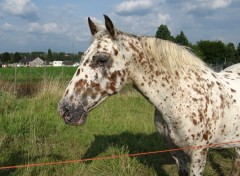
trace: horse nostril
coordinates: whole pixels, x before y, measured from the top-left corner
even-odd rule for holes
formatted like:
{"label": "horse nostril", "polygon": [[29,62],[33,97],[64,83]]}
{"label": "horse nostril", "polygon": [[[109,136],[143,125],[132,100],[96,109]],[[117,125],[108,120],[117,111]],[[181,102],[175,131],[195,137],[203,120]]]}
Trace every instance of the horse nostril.
{"label": "horse nostril", "polygon": [[70,116],[70,112],[69,108],[65,105],[61,105],[59,106],[59,110],[58,110],[60,115],[63,117],[69,117]]}
{"label": "horse nostril", "polygon": [[70,112],[69,108],[65,106],[65,107],[62,108],[63,114],[62,113],[63,117],[69,117],[70,116]]}

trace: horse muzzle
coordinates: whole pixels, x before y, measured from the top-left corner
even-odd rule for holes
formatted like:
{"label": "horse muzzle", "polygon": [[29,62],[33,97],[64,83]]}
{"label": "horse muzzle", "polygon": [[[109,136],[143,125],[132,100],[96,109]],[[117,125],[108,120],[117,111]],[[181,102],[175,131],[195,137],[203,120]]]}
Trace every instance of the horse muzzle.
{"label": "horse muzzle", "polygon": [[64,120],[66,124],[71,125],[79,125],[77,126],[83,125],[86,121],[88,113],[88,112],[85,111],[83,106],[81,106],[75,107],[66,103],[62,103],[60,102],[58,106],[58,111],[60,115],[61,115]]}

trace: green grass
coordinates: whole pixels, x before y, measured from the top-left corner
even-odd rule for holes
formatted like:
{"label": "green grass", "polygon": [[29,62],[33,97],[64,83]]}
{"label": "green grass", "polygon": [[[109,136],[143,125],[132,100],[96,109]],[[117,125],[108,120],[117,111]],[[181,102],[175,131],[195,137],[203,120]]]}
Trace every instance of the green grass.
{"label": "green grass", "polygon": [[[18,98],[10,93],[0,91],[0,166],[20,165],[24,164],[72,160],[77,160],[83,158],[91,158],[108,156],[123,155],[133,153],[162,150],[166,149],[161,138],[156,132],[153,122],[153,107],[140,95],[133,91],[128,91],[111,97],[90,113],[85,125],[79,127],[66,125],[57,113],[57,104],[61,97],[64,90],[65,85],[53,79],[49,83],[44,89],[33,97],[26,97]],[[132,157],[124,157],[116,159],[110,159],[80,163],[75,163],[59,165],[42,166],[5,170],[0,171],[0,175],[13,176],[30,176],[34,175],[43,176],[49,175],[53,176],[66,175],[71,175],[75,176],[82,175],[86,176],[99,175],[133,176],[158,175],[177,175],[177,168],[169,153]],[[214,150],[210,152],[205,174],[212,176],[223,174],[227,175],[230,173],[233,154],[233,150]]]}
{"label": "green grass", "polygon": [[32,82],[40,81],[44,79],[53,78],[58,78],[60,77],[66,80],[70,80],[72,77],[77,68],[75,67],[18,67],[14,68],[0,68],[0,78],[5,81],[15,82],[13,81],[17,80],[15,81],[19,83],[23,82],[34,81]]}

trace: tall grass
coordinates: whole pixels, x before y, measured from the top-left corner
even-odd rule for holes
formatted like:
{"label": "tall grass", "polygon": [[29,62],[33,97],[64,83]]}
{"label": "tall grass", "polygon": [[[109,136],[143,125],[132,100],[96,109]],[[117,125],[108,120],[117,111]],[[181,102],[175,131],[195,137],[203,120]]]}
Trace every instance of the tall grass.
{"label": "tall grass", "polygon": [[[66,86],[66,82],[55,78],[46,80],[40,83],[37,92],[32,96],[17,96],[10,91],[4,90],[0,88],[0,166],[19,165],[31,163],[37,163],[99,157],[151,151],[166,149],[161,138],[156,132],[153,122],[153,107],[140,95],[129,87],[122,93],[111,97],[97,108],[91,112],[85,125],[80,127],[65,125],[63,121],[57,113],[57,105],[61,97]],[[177,175],[177,168],[169,153],[134,157],[124,157],[117,159],[111,159],[68,164],[32,167],[18,169],[0,170],[0,175],[28,176],[35,175],[44,176],[49,175],[53,176],[66,175],[90,175],[127,175],[133,176],[137,175],[141,176],[150,175]],[[232,159],[233,155],[232,150],[211,151],[206,171],[206,175],[228,174],[230,172]]]}
{"label": "tall grass", "polygon": [[72,76],[76,70],[76,67],[17,67],[13,68],[0,68],[0,78],[5,81],[9,81],[12,82],[16,81],[17,83],[33,81],[32,82],[40,81],[46,78],[56,78],[60,77],[65,80],[69,80],[73,77]]}

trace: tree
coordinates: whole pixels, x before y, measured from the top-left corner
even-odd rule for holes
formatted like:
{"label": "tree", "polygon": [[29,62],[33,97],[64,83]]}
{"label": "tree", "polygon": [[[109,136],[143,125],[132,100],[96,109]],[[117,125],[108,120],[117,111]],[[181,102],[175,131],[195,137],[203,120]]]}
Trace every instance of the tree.
{"label": "tree", "polygon": [[19,54],[21,53],[15,52],[13,56],[13,61],[14,63],[18,63],[22,58],[23,57]]}
{"label": "tree", "polygon": [[194,45],[190,43],[189,44],[190,49],[191,48],[195,55],[199,57],[200,59],[204,60],[204,54],[200,48],[199,48],[197,44],[194,44]]}
{"label": "tree", "polygon": [[213,41],[205,40],[207,41],[200,40],[202,41],[197,42],[197,46],[200,48],[203,53],[204,61],[210,63],[218,64],[226,62],[225,61],[226,53],[226,49],[224,43],[221,41]]}
{"label": "tree", "polygon": [[177,35],[175,39],[175,42],[178,44],[185,46],[189,46],[189,42],[187,38],[183,32],[182,30],[180,33],[180,34]]}
{"label": "tree", "polygon": [[233,43],[228,43],[226,46],[226,61],[229,62],[236,63],[237,61],[237,52]]}
{"label": "tree", "polygon": [[174,39],[171,34],[171,33],[166,25],[160,25],[157,30],[155,36],[156,38],[172,41],[174,41]]}
{"label": "tree", "polygon": [[11,60],[11,56],[10,53],[6,52],[2,54],[2,62],[5,63],[9,62]]}
{"label": "tree", "polygon": [[43,58],[45,57],[46,53],[42,51],[33,51],[32,53],[31,51],[31,56],[34,58],[38,57]]}
{"label": "tree", "polygon": [[239,63],[240,61],[240,43],[238,44],[237,53],[237,59]]}
{"label": "tree", "polygon": [[65,52],[59,52],[58,57],[59,59],[57,60],[63,60],[61,61],[65,60]]}
{"label": "tree", "polygon": [[53,55],[51,49],[48,49],[47,57],[47,61],[53,61]]}

